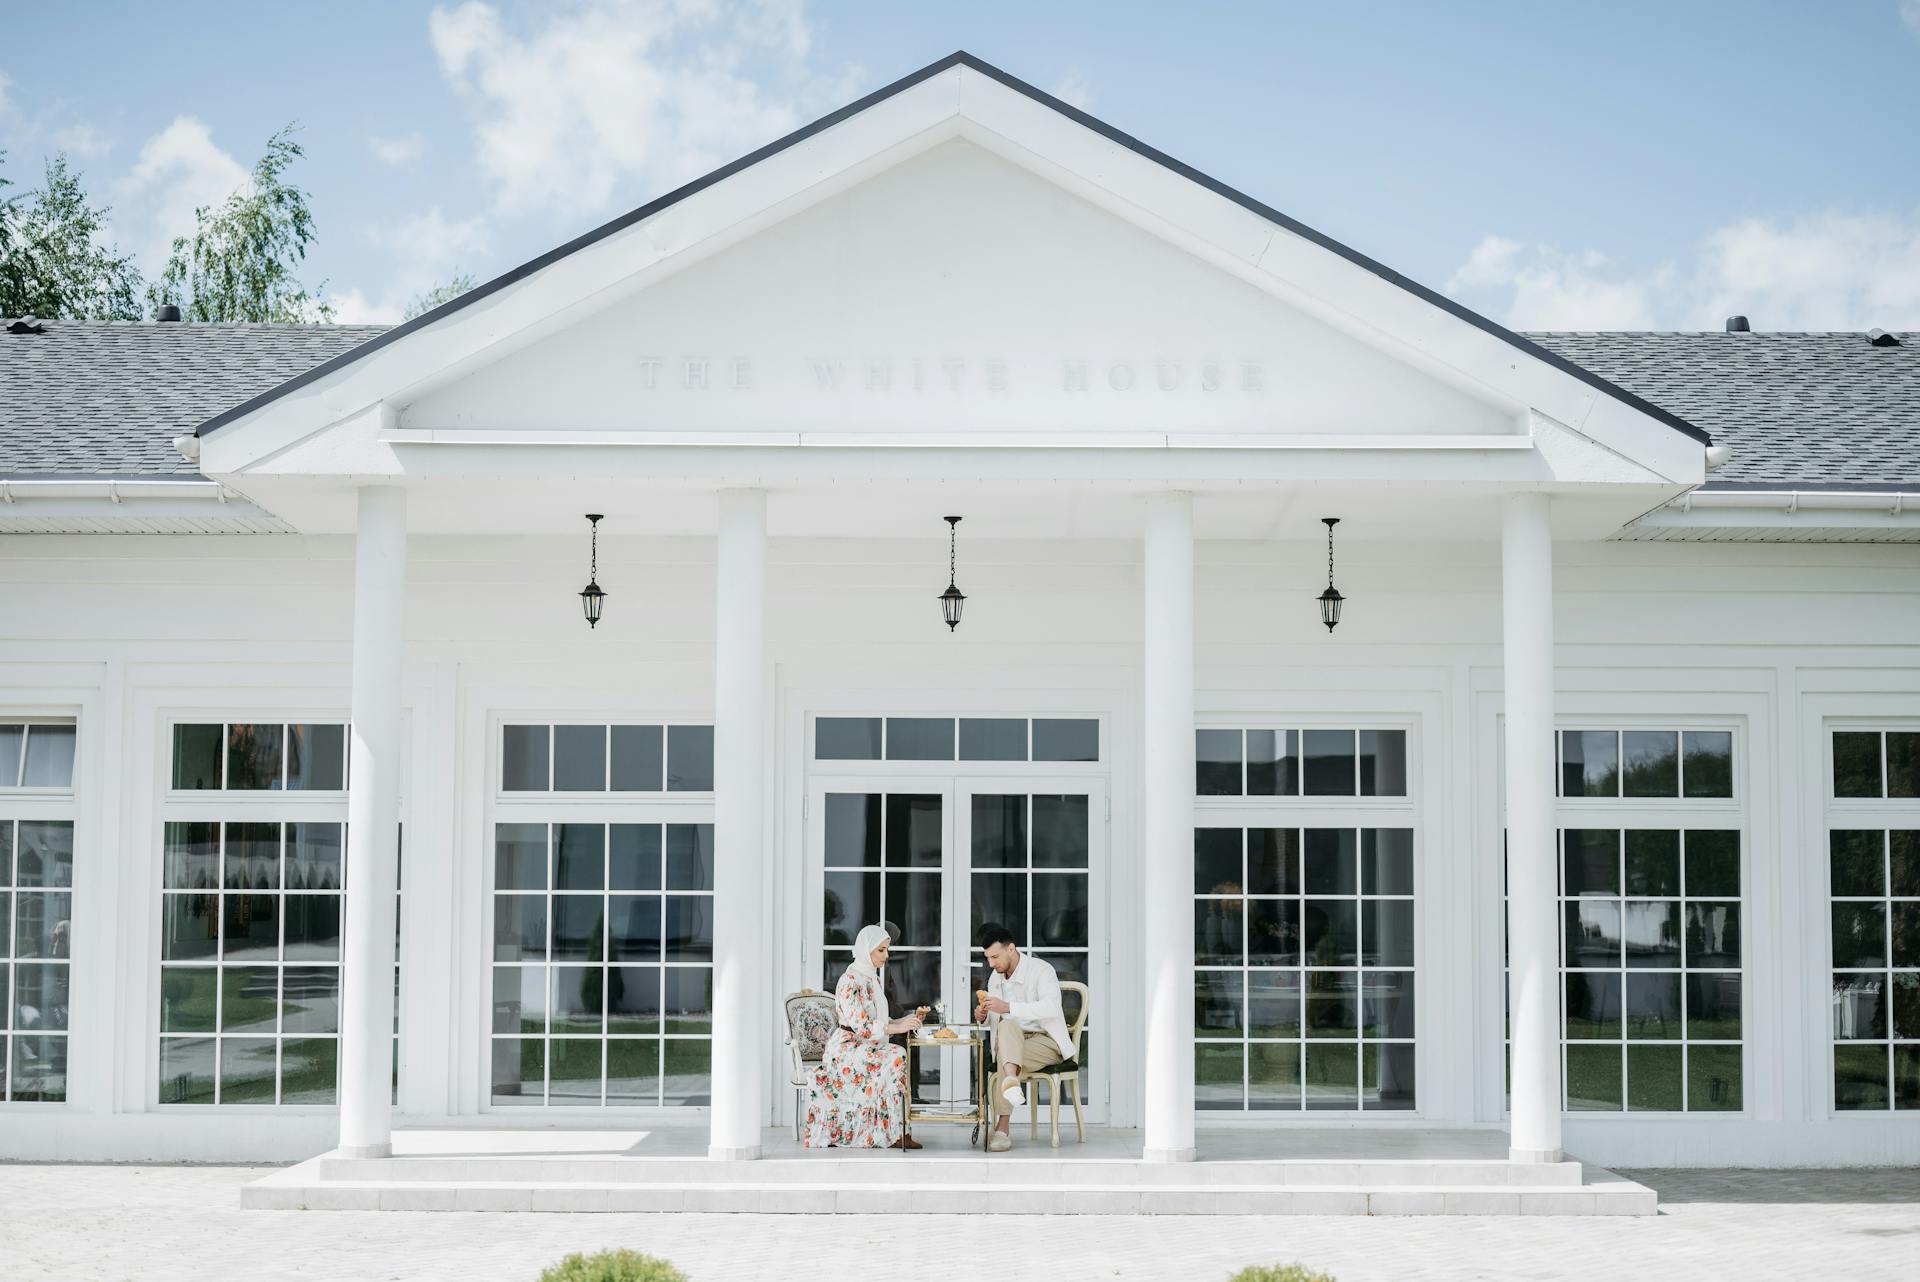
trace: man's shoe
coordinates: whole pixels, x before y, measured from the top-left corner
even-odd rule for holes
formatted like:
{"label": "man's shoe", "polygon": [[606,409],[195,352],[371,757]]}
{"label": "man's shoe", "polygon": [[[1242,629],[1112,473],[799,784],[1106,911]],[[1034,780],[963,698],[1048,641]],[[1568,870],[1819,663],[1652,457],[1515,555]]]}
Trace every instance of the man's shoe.
{"label": "man's shoe", "polygon": [[1010,1107],[1015,1108],[1023,1107],[1026,1102],[1025,1093],[1015,1081],[1010,1080],[1002,1091],[1002,1095]]}
{"label": "man's shoe", "polygon": [[1008,1133],[996,1130],[990,1133],[987,1147],[989,1152],[998,1153],[1010,1151],[1011,1146],[1010,1137]]}

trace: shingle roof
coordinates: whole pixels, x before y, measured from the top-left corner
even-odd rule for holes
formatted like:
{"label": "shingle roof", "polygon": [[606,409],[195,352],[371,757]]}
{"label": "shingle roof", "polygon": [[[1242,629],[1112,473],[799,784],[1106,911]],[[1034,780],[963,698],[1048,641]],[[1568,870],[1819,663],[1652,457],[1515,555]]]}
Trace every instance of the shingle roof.
{"label": "shingle roof", "polygon": [[216,413],[282,383],[383,332],[385,326],[344,326],[44,321],[44,332],[13,334],[0,327],[0,476],[82,474],[108,476],[193,475],[197,469],[172,447],[171,440]]}
{"label": "shingle roof", "polygon": [[[1730,463],[1709,477],[1709,487],[1772,486],[1781,488],[1920,487],[1920,334],[1900,334],[1900,346],[1875,347],[1860,333],[1583,333],[1528,334],[1535,342],[1705,429],[1733,451]],[[44,334],[0,334],[0,475],[193,475],[196,469],[173,449],[171,440],[209,418],[385,332],[385,327],[47,322]]]}
{"label": "shingle roof", "polygon": [[1770,487],[1807,489],[1867,487],[1911,488],[1920,485],[1920,333],[1897,334],[1898,346],[1875,347],[1862,332],[1714,332],[1656,333],[1610,332],[1533,333],[1527,337],[1702,428],[1731,450],[1731,461],[1708,477],[1706,488]]}

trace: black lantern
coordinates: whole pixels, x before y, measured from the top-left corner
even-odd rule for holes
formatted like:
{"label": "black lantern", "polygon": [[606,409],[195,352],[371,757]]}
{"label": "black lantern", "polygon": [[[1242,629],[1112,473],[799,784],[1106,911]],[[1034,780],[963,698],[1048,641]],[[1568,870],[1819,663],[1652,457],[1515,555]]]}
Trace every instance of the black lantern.
{"label": "black lantern", "polygon": [[586,514],[590,523],[592,544],[589,584],[580,593],[584,614],[591,628],[596,627],[601,615],[606,594],[597,583],[597,524],[603,518],[603,514]]}
{"label": "black lantern", "polygon": [[940,597],[944,619],[951,631],[957,629],[966,597],[956,586],[955,572],[955,560],[957,536],[957,524],[962,520],[961,516],[948,516],[944,518],[950,525],[950,583]]}
{"label": "black lantern", "polygon": [[1344,597],[1334,586],[1333,527],[1339,523],[1339,518],[1321,518],[1328,529],[1328,586],[1319,597],[1321,619],[1330,633],[1340,620]]}

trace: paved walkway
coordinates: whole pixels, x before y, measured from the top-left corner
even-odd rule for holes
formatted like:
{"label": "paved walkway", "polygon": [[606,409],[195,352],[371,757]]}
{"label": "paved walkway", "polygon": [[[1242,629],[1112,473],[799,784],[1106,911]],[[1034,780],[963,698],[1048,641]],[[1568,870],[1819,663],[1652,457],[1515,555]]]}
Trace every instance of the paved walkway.
{"label": "paved walkway", "polygon": [[1662,1214],[1654,1219],[1055,1218],[519,1215],[240,1211],[237,1189],[261,1168],[0,1165],[0,1278],[11,1282],[176,1279],[198,1282],[534,1282],[543,1267],[568,1251],[622,1245],[667,1256],[698,1282],[728,1279],[818,1279],[844,1274],[851,1259],[865,1276],[886,1273],[891,1252],[932,1255],[937,1265],[897,1270],[912,1281],[992,1276],[989,1259],[1037,1259],[1062,1251],[1079,1266],[1059,1279],[1222,1280],[1245,1263],[1302,1260],[1350,1282],[1403,1282],[1410,1278],[1684,1278],[1690,1281],[1765,1278],[1914,1279],[1920,1268],[1920,1170],[1857,1172],[1633,1172],[1661,1192]]}

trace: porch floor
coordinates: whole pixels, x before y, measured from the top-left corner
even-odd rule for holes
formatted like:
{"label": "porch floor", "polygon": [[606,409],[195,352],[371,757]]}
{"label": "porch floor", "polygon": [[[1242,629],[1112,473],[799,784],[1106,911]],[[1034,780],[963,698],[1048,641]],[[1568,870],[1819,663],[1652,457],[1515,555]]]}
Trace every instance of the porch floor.
{"label": "porch floor", "polygon": [[1505,1133],[1490,1129],[1205,1127],[1197,1134],[1198,1161],[1178,1164],[1146,1163],[1138,1130],[1090,1126],[1083,1145],[1064,1124],[1060,1149],[1050,1147],[1044,1118],[1037,1142],[1022,1118],[1011,1153],[988,1155],[969,1141],[970,1126],[918,1124],[921,1151],[807,1150],[795,1143],[791,1129],[765,1131],[758,1162],[709,1161],[705,1126],[672,1124],[632,1129],[474,1128],[396,1131],[393,1157],[359,1160],[326,1154],[252,1182],[242,1192],[242,1205],[250,1208],[573,1211],[722,1211],[774,1213],[1247,1214],[1653,1214],[1656,1195],[1642,1185],[1572,1160],[1540,1166],[1507,1162]]}

